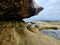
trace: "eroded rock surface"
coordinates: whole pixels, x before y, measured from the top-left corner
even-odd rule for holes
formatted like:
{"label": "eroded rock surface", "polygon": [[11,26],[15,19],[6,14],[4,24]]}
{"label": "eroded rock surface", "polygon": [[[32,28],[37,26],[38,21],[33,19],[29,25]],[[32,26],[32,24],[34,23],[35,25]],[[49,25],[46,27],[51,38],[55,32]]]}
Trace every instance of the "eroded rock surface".
{"label": "eroded rock surface", "polygon": [[27,27],[27,23],[23,22],[18,22],[20,21],[16,22],[18,21],[13,21],[11,22],[0,22],[0,45],[60,45],[59,41],[45,35],[44,35],[41,33],[36,29],[35,30],[36,31],[33,31],[31,30],[35,28],[33,27],[34,28],[30,27],[30,29],[28,28]]}
{"label": "eroded rock surface", "polygon": [[0,0],[0,20],[20,20],[26,18],[28,18],[37,14],[39,13],[37,12],[41,12],[40,11],[44,9],[41,7],[37,7],[39,8],[35,7],[35,4],[34,6],[35,3],[32,3],[35,1],[31,0]]}
{"label": "eroded rock surface", "polygon": [[[0,0],[0,45],[60,45],[58,41],[45,35],[41,34],[38,30],[33,27],[34,28],[31,27],[27,28],[28,24],[27,26],[27,23],[23,22],[22,19],[27,18],[28,18],[35,15],[44,8],[40,7],[37,8],[35,7],[34,6],[35,3],[33,3],[33,0]],[[35,30],[35,31],[32,30],[36,29]]]}

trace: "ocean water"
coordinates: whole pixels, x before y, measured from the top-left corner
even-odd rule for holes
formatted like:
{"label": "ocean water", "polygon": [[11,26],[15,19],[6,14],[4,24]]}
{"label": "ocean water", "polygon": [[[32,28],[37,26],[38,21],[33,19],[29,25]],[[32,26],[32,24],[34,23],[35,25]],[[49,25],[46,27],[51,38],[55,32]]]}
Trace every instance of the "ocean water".
{"label": "ocean water", "polygon": [[58,40],[60,40],[60,30],[41,30],[40,32],[49,36],[57,39]]}

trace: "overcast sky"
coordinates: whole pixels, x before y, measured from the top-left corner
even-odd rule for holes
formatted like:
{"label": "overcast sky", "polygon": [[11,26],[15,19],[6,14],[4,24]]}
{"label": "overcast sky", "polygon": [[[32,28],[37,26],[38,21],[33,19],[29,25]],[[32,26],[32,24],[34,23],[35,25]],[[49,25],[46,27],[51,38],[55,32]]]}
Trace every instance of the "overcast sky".
{"label": "overcast sky", "polygon": [[44,10],[40,12],[37,16],[32,17],[28,19],[27,20],[27,21],[36,20],[60,20],[60,0],[35,0],[38,5],[44,7]]}

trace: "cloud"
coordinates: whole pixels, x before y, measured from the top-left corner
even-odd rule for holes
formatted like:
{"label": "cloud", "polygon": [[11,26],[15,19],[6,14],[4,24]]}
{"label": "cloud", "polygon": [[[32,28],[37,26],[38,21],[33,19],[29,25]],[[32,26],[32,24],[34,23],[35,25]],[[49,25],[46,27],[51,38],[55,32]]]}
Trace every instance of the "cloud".
{"label": "cloud", "polygon": [[50,3],[55,3],[60,1],[60,0],[49,0]]}
{"label": "cloud", "polygon": [[28,20],[32,21],[30,20],[41,20],[41,19],[45,20],[49,19],[47,20],[60,20],[60,0],[35,0],[36,3],[41,6],[44,7],[44,10],[37,15],[39,16],[35,16],[28,19]]}

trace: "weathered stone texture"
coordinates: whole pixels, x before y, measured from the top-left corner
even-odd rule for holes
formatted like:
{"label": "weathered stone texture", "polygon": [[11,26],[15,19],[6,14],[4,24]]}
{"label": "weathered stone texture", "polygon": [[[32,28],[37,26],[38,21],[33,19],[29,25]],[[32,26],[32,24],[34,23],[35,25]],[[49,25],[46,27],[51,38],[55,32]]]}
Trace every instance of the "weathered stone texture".
{"label": "weathered stone texture", "polygon": [[28,18],[35,15],[44,8],[41,7],[37,7],[39,8],[34,7],[34,3],[33,2],[35,1],[31,0],[0,0],[0,20],[20,20],[26,18]]}

